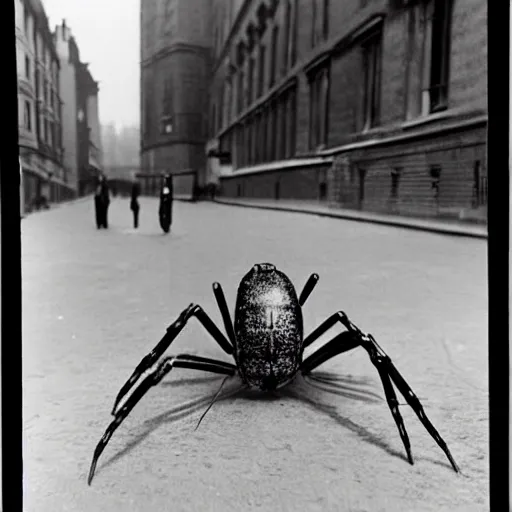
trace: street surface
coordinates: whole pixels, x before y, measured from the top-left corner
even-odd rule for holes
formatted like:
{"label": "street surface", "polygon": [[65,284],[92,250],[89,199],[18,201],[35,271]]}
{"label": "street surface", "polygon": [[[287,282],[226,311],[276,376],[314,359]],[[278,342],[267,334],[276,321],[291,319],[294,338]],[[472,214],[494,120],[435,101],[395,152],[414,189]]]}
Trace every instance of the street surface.
{"label": "street surface", "polygon": [[[177,511],[480,511],[488,511],[488,414],[487,255],[486,242],[328,218],[204,203],[175,203],[172,233],[164,236],[158,225],[156,199],[141,198],[140,229],[133,231],[128,199],[115,198],[109,209],[109,231],[95,229],[92,198],[32,215],[22,220],[23,282],[24,487],[26,512]],[[191,370],[175,369],[156,387],[151,389],[115,433],[101,456],[91,488],[86,482],[94,448],[110,422],[114,398],[141,358],[155,346],[169,325],[190,302],[199,303],[224,331],[211,284],[220,281],[233,312],[238,282],[254,263],[272,262],[291,278],[300,292],[310,273],[318,272],[321,280],[303,309],[306,334],[337,310],[344,310],[355,324],[374,335],[423,403],[425,411],[447,443],[463,474],[455,474],[444,454],[406,404],[401,407],[416,464],[410,465],[384,395],[379,375],[362,348],[335,357],[316,370],[323,382],[299,379],[271,397],[241,390],[238,378],[227,382],[222,393],[196,432],[196,424],[224,377]],[[185,352],[231,361],[194,318],[165,354]],[[320,340],[325,341],[341,330],[335,328]]]}

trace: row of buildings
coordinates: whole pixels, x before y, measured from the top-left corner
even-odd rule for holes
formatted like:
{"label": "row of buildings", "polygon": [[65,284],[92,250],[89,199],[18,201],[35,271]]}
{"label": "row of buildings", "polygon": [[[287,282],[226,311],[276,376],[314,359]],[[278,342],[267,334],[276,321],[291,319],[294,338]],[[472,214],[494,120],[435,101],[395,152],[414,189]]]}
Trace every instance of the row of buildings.
{"label": "row of buildings", "polygon": [[93,79],[86,63],[81,62],[78,46],[64,20],[52,33],[42,2],[38,0],[15,0],[17,68],[18,77],[19,151],[22,180],[22,206],[26,211],[37,207],[44,201],[59,201],[82,195],[91,191],[93,179],[101,169],[101,146],[98,107],[98,83]]}
{"label": "row of buildings", "polygon": [[319,200],[334,206],[408,214],[486,217],[487,195],[486,139],[487,135],[487,2],[483,0],[146,0],[141,3],[141,164],[148,183],[162,168],[176,173],[197,171],[199,186],[215,182],[224,196]]}

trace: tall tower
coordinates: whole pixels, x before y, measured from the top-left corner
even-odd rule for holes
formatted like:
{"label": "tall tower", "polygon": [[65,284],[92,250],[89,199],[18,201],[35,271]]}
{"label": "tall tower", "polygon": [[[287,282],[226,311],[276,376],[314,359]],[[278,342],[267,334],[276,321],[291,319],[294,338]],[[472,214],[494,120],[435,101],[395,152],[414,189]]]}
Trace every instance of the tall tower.
{"label": "tall tower", "polygon": [[205,146],[206,140],[205,118],[208,107],[208,89],[210,69],[210,22],[211,0],[141,0],[141,164],[143,173],[156,174],[166,171],[176,174],[189,170],[198,170],[199,183],[203,182],[206,164]]}

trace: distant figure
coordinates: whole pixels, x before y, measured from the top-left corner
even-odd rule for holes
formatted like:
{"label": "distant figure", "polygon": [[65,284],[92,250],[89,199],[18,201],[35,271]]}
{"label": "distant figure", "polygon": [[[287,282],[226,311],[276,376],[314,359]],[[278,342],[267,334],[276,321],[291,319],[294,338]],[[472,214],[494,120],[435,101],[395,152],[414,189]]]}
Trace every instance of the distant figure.
{"label": "distant figure", "polygon": [[100,175],[97,181],[95,195],[94,199],[95,205],[96,222],[98,230],[102,227],[106,229],[108,228],[108,208],[110,201],[108,184],[104,175]]}
{"label": "distant figure", "polygon": [[139,182],[135,181],[132,186],[130,208],[133,212],[133,216],[134,228],[138,228],[138,223],[140,207],[138,200],[140,193],[140,187]]}
{"label": "distant figure", "polygon": [[159,216],[160,225],[164,232],[169,233],[172,222],[172,214],[173,192],[173,184],[172,175],[166,173],[163,178],[160,193]]}

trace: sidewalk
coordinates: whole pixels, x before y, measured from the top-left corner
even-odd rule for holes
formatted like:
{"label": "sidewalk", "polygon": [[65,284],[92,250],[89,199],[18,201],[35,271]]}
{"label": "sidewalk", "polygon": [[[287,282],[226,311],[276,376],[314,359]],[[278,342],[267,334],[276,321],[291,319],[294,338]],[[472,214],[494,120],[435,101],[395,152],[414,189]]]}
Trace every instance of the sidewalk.
{"label": "sidewalk", "polygon": [[486,225],[446,220],[417,218],[343,209],[331,208],[316,201],[252,199],[248,198],[215,198],[214,202],[226,205],[265,209],[317,215],[324,217],[338,218],[355,221],[366,222],[449,235],[486,239],[488,235]]}

